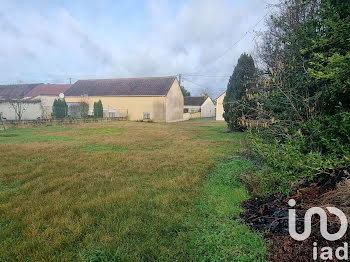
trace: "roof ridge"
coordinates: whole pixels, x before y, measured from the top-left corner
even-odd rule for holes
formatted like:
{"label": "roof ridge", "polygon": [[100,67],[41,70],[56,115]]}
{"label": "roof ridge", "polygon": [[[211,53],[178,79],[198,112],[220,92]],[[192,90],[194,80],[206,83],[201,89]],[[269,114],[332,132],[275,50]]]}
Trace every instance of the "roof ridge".
{"label": "roof ridge", "polygon": [[159,77],[153,77],[131,78],[119,78],[97,79],[93,79],[79,80],[72,85],[66,92],[66,96],[73,96],[73,94],[87,94],[90,96],[99,95],[106,96],[110,95],[119,96],[140,96],[145,95],[162,96],[166,96],[170,89],[172,85],[176,80],[176,76],[163,76]]}
{"label": "roof ridge", "polygon": [[35,85],[39,85],[44,83],[20,83],[18,84],[4,84],[0,85],[0,87],[17,86],[22,86]]}
{"label": "roof ridge", "polygon": [[71,84],[63,84],[49,83],[41,83],[43,84],[39,84],[38,86],[47,85],[73,85]]}
{"label": "roof ridge", "polygon": [[172,76],[160,76],[144,77],[129,77],[113,78],[104,78],[88,79],[80,79],[77,81],[85,81],[102,80],[112,80],[125,79],[123,80],[130,79],[145,79],[162,78],[176,78],[176,76],[174,75]]}

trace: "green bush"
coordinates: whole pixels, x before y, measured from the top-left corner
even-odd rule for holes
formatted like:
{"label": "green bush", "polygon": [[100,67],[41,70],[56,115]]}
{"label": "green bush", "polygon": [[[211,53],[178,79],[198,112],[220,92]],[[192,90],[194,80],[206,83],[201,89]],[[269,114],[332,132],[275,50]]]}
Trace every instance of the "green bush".
{"label": "green bush", "polygon": [[103,107],[102,102],[100,99],[98,102],[94,102],[94,117],[98,118],[102,118],[103,116]]}
{"label": "green bush", "polygon": [[234,70],[229,80],[227,88],[226,95],[224,99],[224,112],[223,116],[230,130],[245,130],[239,123],[239,119],[245,115],[249,114],[247,108],[242,106],[241,103],[243,100],[246,93],[246,90],[250,90],[254,88],[256,84],[256,70],[253,58],[250,55],[243,53],[238,60],[237,65]]}
{"label": "green bush", "polygon": [[333,154],[339,157],[344,156],[342,157],[350,156],[350,112],[344,112],[340,112],[332,116],[326,116],[317,118],[310,121],[305,125],[305,131],[310,138],[309,143],[309,147],[314,148],[318,150],[323,154]]}
{"label": "green bush", "polygon": [[66,117],[67,117],[68,111],[68,107],[66,102],[65,99],[55,99],[53,105],[53,116],[58,119],[62,119]]}
{"label": "green bush", "polygon": [[[304,124],[304,128],[299,130],[293,135],[289,135],[284,139],[278,139],[268,140],[263,132],[250,132],[252,150],[256,153],[259,158],[263,159],[267,166],[265,171],[262,171],[259,177],[261,183],[268,183],[261,191],[269,193],[283,192],[288,193],[293,183],[301,179],[309,181],[321,179],[323,175],[329,173],[333,168],[340,167],[344,167],[350,164],[350,112],[343,112],[333,116],[329,116],[316,119]],[[272,189],[269,185],[273,185]]]}
{"label": "green bush", "polygon": [[[267,23],[267,30],[263,33],[262,40],[259,46],[259,56],[265,65],[264,74],[260,75],[255,89],[248,86],[250,79],[243,78],[244,82],[240,85],[246,87],[245,95],[240,93],[232,114],[239,110],[245,113],[239,122],[239,115],[235,116],[232,122],[242,126],[241,129],[251,128],[251,150],[266,164],[256,177],[249,176],[244,179],[251,184],[250,188],[266,193],[287,192],[291,189],[293,183],[299,180],[312,181],[322,179],[334,169],[348,166],[350,162],[350,48],[348,41],[350,37],[350,2],[329,0],[319,1],[297,1],[281,1],[276,7],[278,11],[269,17]],[[247,108],[257,113],[248,115]],[[235,88],[235,92],[242,91],[242,88]]]}

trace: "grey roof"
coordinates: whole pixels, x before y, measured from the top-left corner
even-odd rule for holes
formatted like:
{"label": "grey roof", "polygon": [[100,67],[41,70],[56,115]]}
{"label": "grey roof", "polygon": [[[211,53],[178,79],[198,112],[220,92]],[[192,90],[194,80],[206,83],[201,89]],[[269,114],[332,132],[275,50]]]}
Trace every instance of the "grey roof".
{"label": "grey roof", "polygon": [[83,95],[94,96],[166,96],[176,77],[172,76],[168,77],[160,77],[138,78],[105,79],[83,80],[79,80],[68,89],[65,93],[66,96],[79,96]]}
{"label": "grey roof", "polygon": [[184,106],[200,106],[204,103],[207,98],[208,97],[202,96],[185,96],[184,99]]}
{"label": "grey roof", "polygon": [[2,103],[15,102],[13,103],[19,102],[23,104],[23,103],[28,104],[36,104],[41,102],[41,100],[39,99],[32,99],[28,98],[24,99],[14,99],[8,98],[10,99],[4,99],[0,98],[0,103]]}
{"label": "grey roof", "polygon": [[34,88],[40,84],[14,84],[12,85],[1,85],[0,88],[0,97],[6,99],[18,99],[26,97],[29,92]]}

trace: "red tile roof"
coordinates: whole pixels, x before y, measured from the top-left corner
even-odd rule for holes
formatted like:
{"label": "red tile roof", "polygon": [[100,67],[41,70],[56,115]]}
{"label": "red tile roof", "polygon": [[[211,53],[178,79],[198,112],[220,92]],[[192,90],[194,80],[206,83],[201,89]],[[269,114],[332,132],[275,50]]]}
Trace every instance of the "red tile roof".
{"label": "red tile roof", "polygon": [[29,97],[34,97],[42,95],[51,96],[57,96],[61,93],[63,93],[68,90],[71,86],[70,84],[40,84],[30,91],[26,96]]}

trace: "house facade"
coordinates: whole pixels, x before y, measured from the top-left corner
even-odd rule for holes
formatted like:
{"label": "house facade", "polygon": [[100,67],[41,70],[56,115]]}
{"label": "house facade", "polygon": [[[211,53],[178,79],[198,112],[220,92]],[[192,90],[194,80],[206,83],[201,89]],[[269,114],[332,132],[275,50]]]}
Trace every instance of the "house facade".
{"label": "house facade", "polygon": [[18,85],[4,85],[0,86],[0,112],[3,118],[10,120],[17,120],[21,117],[21,120],[35,120],[39,118],[45,119],[50,117],[54,100],[58,98],[60,93],[64,93],[71,85],[55,84],[20,84]]}
{"label": "house facade", "polygon": [[60,94],[63,93],[68,90],[71,86],[70,84],[40,84],[32,89],[30,92],[28,92],[26,96],[29,97],[34,100],[41,100],[42,118],[46,119],[50,117],[51,117],[52,111],[53,103],[55,99],[58,99]]}
{"label": "house facade", "polygon": [[94,102],[101,100],[104,110],[104,116],[110,117],[127,116],[129,120],[139,120],[148,119],[156,121],[167,121],[165,122],[179,121],[183,119],[183,96],[178,82],[176,77],[171,76],[169,77],[130,78],[110,79],[79,80],[68,89],[65,93],[65,98],[68,105],[82,102],[86,102],[89,106],[89,114],[93,114],[93,108]]}
{"label": "house facade", "polygon": [[184,113],[190,113],[192,117],[190,118],[198,118],[196,117],[204,118],[208,118],[215,117],[215,106],[211,98],[207,96],[186,96],[188,97],[184,97]]}
{"label": "house facade", "polygon": [[224,112],[223,102],[226,95],[226,91],[220,95],[216,100],[216,120],[224,120],[223,114]]}
{"label": "house facade", "polygon": [[0,85],[0,111],[1,117],[10,120],[17,120],[21,117],[21,120],[34,120],[42,117],[42,112],[41,101],[37,99],[31,99],[27,94],[37,86],[40,84],[15,84],[13,85]]}
{"label": "house facade", "polygon": [[39,100],[23,99],[19,100],[15,99],[11,99],[11,101],[7,100],[1,100],[0,98],[0,111],[1,117],[7,120],[35,120],[42,117],[42,112],[41,101]]}

